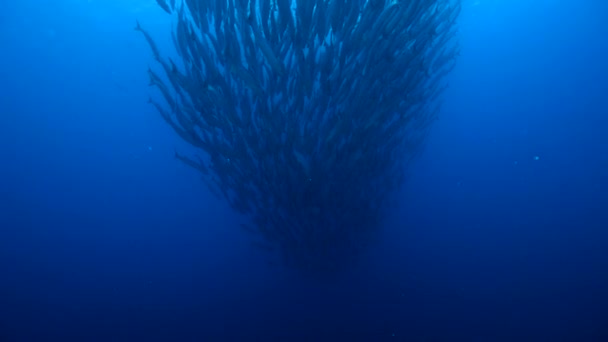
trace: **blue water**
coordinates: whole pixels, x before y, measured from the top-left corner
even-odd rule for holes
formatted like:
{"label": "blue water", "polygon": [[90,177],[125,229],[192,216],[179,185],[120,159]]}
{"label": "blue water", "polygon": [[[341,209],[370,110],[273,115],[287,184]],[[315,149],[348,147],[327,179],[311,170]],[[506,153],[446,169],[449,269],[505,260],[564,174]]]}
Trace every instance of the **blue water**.
{"label": "blue water", "polygon": [[170,51],[170,18],[151,0],[76,1],[24,0],[3,4],[0,13],[0,341],[540,341],[608,341],[608,38],[608,2],[597,0],[568,1],[488,0],[465,1],[459,22],[462,51],[445,96],[445,106],[418,161],[411,167],[407,182],[381,236],[357,268],[329,279],[315,279],[269,262],[238,228],[243,219],[208,193],[198,174],[173,158],[174,149],[189,151],[146,101],[152,89],[147,87],[146,67],[154,62],[144,39],[133,30],[136,18],[145,23],[164,51]]}

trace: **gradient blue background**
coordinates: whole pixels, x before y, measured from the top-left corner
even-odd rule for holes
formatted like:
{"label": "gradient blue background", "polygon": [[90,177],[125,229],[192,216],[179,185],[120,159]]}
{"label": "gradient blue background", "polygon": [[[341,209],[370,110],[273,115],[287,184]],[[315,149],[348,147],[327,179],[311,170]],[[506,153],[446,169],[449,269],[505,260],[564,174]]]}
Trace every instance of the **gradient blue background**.
{"label": "gradient blue background", "polygon": [[132,29],[137,18],[149,29],[166,53],[172,52],[169,35],[171,20],[152,0],[125,1],[25,0],[2,4],[0,18],[0,341],[339,341],[608,341],[608,3],[604,1],[465,0],[460,20],[462,52],[457,68],[450,76],[445,105],[419,160],[412,166],[406,187],[378,242],[358,268],[333,279],[312,279],[267,263],[264,254],[252,247],[237,225],[242,219],[207,192],[197,173],[173,159],[173,151],[193,152],[173,134],[146,100],[155,91],[147,86],[146,68],[154,62],[144,39]]}

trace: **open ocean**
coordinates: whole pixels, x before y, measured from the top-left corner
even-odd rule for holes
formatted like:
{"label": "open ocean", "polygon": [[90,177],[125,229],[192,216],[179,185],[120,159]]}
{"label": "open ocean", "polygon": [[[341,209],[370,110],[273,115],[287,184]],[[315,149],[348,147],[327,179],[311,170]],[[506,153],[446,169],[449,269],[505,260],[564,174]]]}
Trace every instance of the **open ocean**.
{"label": "open ocean", "polygon": [[146,27],[164,53],[175,57],[170,34],[175,20],[151,0],[22,0],[3,3],[0,15],[0,342],[187,341],[547,341],[608,342],[608,0],[463,0],[457,35],[461,48],[455,69],[448,75],[443,107],[416,159],[408,166],[406,180],[384,217],[376,237],[354,266],[328,277],[314,277],[270,259],[239,226],[247,220],[209,192],[198,173],[174,158],[175,151],[192,152],[193,148],[180,139],[146,100],[161,96],[149,86],[146,70],[156,62],[143,36],[134,30],[137,20]]}

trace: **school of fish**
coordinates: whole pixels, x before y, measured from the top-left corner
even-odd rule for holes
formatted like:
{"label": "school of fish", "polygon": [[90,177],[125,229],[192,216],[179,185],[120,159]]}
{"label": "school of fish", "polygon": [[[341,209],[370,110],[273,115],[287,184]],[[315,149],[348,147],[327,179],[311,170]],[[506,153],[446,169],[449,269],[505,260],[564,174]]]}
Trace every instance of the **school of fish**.
{"label": "school of fish", "polygon": [[138,22],[136,27],[148,43],[159,66],[148,69],[150,84],[158,89],[163,101],[151,97],[149,101],[175,133],[201,153],[194,156],[175,153],[177,159],[199,171],[211,192],[227,201],[233,209],[248,216],[251,224],[242,225],[262,247],[274,253],[288,266],[313,272],[334,272],[352,264],[377,236],[392,196],[404,181],[408,165],[417,154],[441,108],[441,95],[447,87],[446,77],[454,67],[459,53],[456,22],[461,9],[460,0],[191,0],[175,1],[157,0],[158,5],[176,19],[171,34],[178,58],[174,60],[163,55],[153,38]]}

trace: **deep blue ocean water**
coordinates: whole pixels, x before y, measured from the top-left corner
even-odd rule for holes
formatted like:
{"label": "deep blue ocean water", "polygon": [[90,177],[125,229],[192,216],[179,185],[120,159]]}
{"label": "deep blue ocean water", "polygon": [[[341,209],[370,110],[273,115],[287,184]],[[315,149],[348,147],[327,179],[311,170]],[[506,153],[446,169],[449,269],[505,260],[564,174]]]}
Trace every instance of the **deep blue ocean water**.
{"label": "deep blue ocean water", "polygon": [[238,228],[242,219],[207,191],[198,174],[173,158],[174,150],[189,150],[145,101],[153,91],[147,87],[146,67],[154,62],[144,39],[133,30],[136,18],[146,25],[164,50],[170,52],[170,18],[151,0],[61,0],[23,0],[2,4],[0,15],[0,341],[532,341],[608,341],[608,1],[464,0],[459,24],[462,49],[457,66],[449,78],[444,107],[418,160],[412,166],[406,183],[380,237],[357,267],[330,279],[316,279],[270,263]]}

